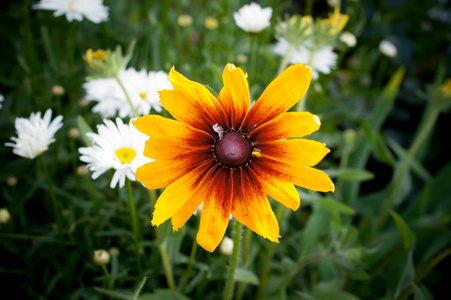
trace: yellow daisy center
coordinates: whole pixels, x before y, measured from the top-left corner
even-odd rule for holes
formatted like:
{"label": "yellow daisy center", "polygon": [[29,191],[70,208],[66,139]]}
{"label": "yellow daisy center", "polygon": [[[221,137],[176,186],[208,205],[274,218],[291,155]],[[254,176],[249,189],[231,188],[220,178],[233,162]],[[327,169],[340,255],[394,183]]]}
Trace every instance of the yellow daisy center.
{"label": "yellow daisy center", "polygon": [[125,148],[121,148],[115,152],[116,155],[119,159],[122,164],[124,164],[131,163],[134,158],[135,158],[136,154],[137,154],[135,150],[131,148],[127,148],[123,147]]}
{"label": "yellow daisy center", "polygon": [[139,95],[143,100],[147,100],[146,99],[147,94],[145,93],[139,93]]}

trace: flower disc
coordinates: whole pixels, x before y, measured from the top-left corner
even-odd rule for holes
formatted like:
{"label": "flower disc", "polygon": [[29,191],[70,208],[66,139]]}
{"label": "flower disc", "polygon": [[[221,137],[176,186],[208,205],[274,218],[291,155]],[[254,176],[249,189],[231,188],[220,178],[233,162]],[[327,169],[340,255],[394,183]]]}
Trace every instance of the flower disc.
{"label": "flower disc", "polygon": [[239,132],[233,131],[224,133],[223,138],[216,142],[215,149],[215,153],[218,160],[224,165],[232,168],[241,166],[246,164],[251,156],[252,150],[252,146],[248,138],[243,134]]}

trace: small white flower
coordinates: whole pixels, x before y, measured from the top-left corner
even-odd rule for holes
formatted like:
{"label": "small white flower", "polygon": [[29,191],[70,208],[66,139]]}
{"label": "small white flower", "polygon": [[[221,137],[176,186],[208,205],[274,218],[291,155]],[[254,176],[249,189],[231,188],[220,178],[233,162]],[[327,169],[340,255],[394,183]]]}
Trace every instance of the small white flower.
{"label": "small white flower", "polygon": [[11,137],[11,140],[16,143],[5,143],[6,146],[14,147],[13,153],[20,156],[33,159],[47,150],[49,145],[55,141],[54,136],[57,131],[61,128],[63,124],[62,122],[63,118],[62,116],[57,116],[51,123],[52,111],[49,108],[41,119],[41,112],[35,113],[31,113],[29,119],[23,118],[16,118],[15,123],[15,127],[18,137]]}
{"label": "small white flower", "polygon": [[[319,76],[319,73],[329,74],[334,67],[335,69],[338,56],[333,50],[333,46],[324,46],[317,48],[312,52],[312,42],[308,41],[303,45],[297,45],[292,48],[289,58],[289,62],[293,64],[302,64],[307,65],[311,67],[312,74],[312,78],[316,80]],[[281,55],[285,55],[289,48],[289,44],[287,40],[282,37],[274,49],[275,53]]]}
{"label": "small white flower", "polygon": [[344,32],[340,35],[339,40],[344,43],[349,47],[353,47],[357,44],[357,40],[355,36],[351,33],[349,32]]}
{"label": "small white flower", "polygon": [[109,8],[103,5],[103,0],[41,0],[39,3],[32,6],[33,9],[50,10],[56,11],[52,14],[56,17],[65,14],[68,21],[72,22],[73,20],[82,21],[84,17],[92,22],[97,24],[104,21],[108,20],[108,10]]}
{"label": "small white flower", "polygon": [[103,124],[97,126],[98,133],[86,133],[87,137],[91,139],[94,146],[78,148],[81,155],[80,160],[86,163],[88,168],[93,172],[92,177],[94,180],[110,169],[116,169],[109,187],[115,188],[118,183],[120,188],[124,187],[126,177],[132,181],[136,181],[135,173],[137,168],[146,163],[153,161],[153,159],[145,157],[143,153],[145,143],[147,136],[139,131],[130,123],[125,125],[120,118],[116,118],[116,125],[113,121],[105,119]]}
{"label": "small white flower", "polygon": [[[172,86],[168,79],[168,74],[162,71],[154,72],[148,72],[144,70],[137,71],[133,68],[119,71],[119,77],[127,92],[139,116],[149,114],[152,107],[158,112],[162,111],[158,92],[167,89],[172,89]],[[89,101],[99,102],[92,108],[92,112],[98,113],[104,118],[111,118],[118,114],[120,118],[133,117],[133,112],[124,92],[115,78],[100,78],[89,81],[83,84],[86,94],[86,100]]]}
{"label": "small white flower", "polygon": [[232,239],[226,236],[225,236],[220,244],[219,249],[221,254],[228,256],[230,256],[231,255],[233,251],[234,243]]}
{"label": "small white flower", "polygon": [[272,8],[262,8],[258,3],[252,2],[251,4],[245,5],[236,12],[235,11],[233,15],[236,25],[245,31],[249,33],[256,33],[260,32],[266,28],[270,26],[270,21],[272,14]]}
{"label": "small white flower", "polygon": [[391,58],[393,58],[397,56],[397,49],[395,45],[390,42],[386,40],[382,40],[379,45],[379,49],[381,53]]}

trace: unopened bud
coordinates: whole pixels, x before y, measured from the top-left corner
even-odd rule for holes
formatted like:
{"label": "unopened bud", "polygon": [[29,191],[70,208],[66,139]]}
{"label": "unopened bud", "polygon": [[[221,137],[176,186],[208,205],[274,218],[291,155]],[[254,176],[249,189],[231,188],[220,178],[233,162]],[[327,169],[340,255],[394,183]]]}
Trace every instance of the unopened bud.
{"label": "unopened bud", "polygon": [[80,97],[79,103],[80,107],[84,107],[88,106],[88,102],[89,103],[86,98],[87,97],[82,97],[81,99]]}
{"label": "unopened bud", "polygon": [[237,59],[235,60],[239,63],[246,63],[248,59],[246,55],[244,54],[238,54],[235,59]]}
{"label": "unopened bud", "polygon": [[87,165],[82,165],[78,166],[76,171],[77,175],[82,176],[87,175],[89,171],[87,167],[85,166]]}
{"label": "unopened bud", "polygon": [[116,247],[112,247],[107,251],[111,254],[110,255],[118,256],[120,252],[120,250]]}
{"label": "unopened bud", "polygon": [[218,20],[216,18],[212,17],[207,17],[205,20],[204,24],[207,29],[213,30],[217,28],[218,26]]}
{"label": "unopened bud", "polygon": [[51,89],[51,93],[55,96],[60,96],[64,95],[65,91],[64,87],[63,87],[60,85],[54,85]]}
{"label": "unopened bud", "polygon": [[344,32],[340,35],[339,40],[344,43],[349,47],[353,47],[357,44],[357,40],[355,36],[351,33],[349,32]]}
{"label": "unopened bud", "polygon": [[76,139],[80,138],[80,136],[81,134],[79,129],[77,128],[69,128],[68,132],[68,136],[72,139]]}
{"label": "unopened bud", "polygon": [[184,14],[183,14],[178,17],[177,21],[179,25],[179,26],[184,27],[190,26],[192,24],[193,20],[193,19],[190,15]]}
{"label": "unopened bud", "polygon": [[1,209],[0,210],[0,225],[2,225],[6,224],[10,221],[11,217],[11,216],[7,208],[3,208]]}
{"label": "unopened bud", "polygon": [[397,55],[397,49],[395,45],[390,42],[386,40],[384,40],[380,42],[379,47],[380,52],[385,55],[391,58],[396,57]]}
{"label": "unopened bud", "polygon": [[233,250],[234,244],[232,239],[228,237],[224,237],[219,247],[220,253],[224,255],[229,256],[232,254]]}
{"label": "unopened bud", "polygon": [[102,266],[108,264],[110,261],[110,254],[105,250],[101,249],[99,250],[95,250],[93,256],[93,262],[97,265]]}
{"label": "unopened bud", "polygon": [[13,187],[17,185],[18,181],[16,177],[14,176],[9,176],[6,181],[8,186]]}

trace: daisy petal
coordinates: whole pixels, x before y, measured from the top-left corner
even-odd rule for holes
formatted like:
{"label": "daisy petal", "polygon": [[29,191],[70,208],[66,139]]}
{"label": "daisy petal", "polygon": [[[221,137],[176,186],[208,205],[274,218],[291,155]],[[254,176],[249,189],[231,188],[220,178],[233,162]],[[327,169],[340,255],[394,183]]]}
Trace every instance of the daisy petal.
{"label": "daisy petal", "polygon": [[288,67],[281,75],[280,75],[270,83],[263,93],[250,110],[243,124],[244,131],[252,129],[256,126],[260,126],[265,123],[274,119],[289,109],[299,101],[303,97],[309,86],[312,78],[310,67],[299,64]]}
{"label": "daisy petal", "polygon": [[295,165],[285,162],[278,161],[265,157],[260,157],[252,161],[252,165],[257,173],[264,172],[271,176],[278,178],[279,180],[291,182],[296,185],[310,190],[324,192],[334,191],[335,188],[333,183],[327,174],[311,167]]}
{"label": "daisy petal", "polygon": [[189,80],[181,74],[176,71],[173,67],[169,74],[169,78],[175,90],[164,90],[160,92],[160,102],[163,106],[173,117],[179,121],[212,134],[215,134],[211,126],[217,123],[226,129],[228,122],[227,116],[219,102],[207,88],[200,84]]}
{"label": "daisy petal", "polygon": [[251,140],[260,141],[272,141],[295,137],[302,137],[310,134],[318,130],[321,124],[319,117],[308,112],[288,112],[281,115],[275,119],[262,125],[251,131],[250,136]]}
{"label": "daisy petal", "polygon": [[212,171],[214,171],[213,165],[210,161],[193,170],[170,185],[166,189],[159,197],[155,206],[155,210],[153,215],[152,224],[158,226],[174,215],[186,202],[203,183]]}
{"label": "daisy petal", "polygon": [[234,200],[232,208],[232,214],[234,218],[258,234],[274,242],[278,242],[278,237],[280,239],[278,223],[262,187],[255,173],[248,168],[243,168],[238,172],[234,172],[234,184],[241,183],[238,187],[234,189]]}
{"label": "daisy petal", "polygon": [[330,151],[324,144],[313,140],[303,139],[289,139],[291,140],[286,140],[267,142],[256,144],[256,147],[260,150],[262,155],[272,159],[296,165],[313,166],[319,163]]}
{"label": "daisy petal", "polygon": [[201,218],[199,230],[197,237],[198,244],[208,251],[213,252],[223,238],[228,225],[231,208],[233,192],[233,185],[231,173],[227,168],[221,168],[214,176],[210,184],[208,193],[202,208]]}
{"label": "daisy petal", "polygon": [[224,87],[221,91],[218,98],[219,101],[223,107],[229,118],[230,126],[236,129],[240,128],[241,124],[249,109],[250,103],[249,87],[246,76],[241,68],[237,68],[232,64],[227,64],[223,72],[223,77]]}

